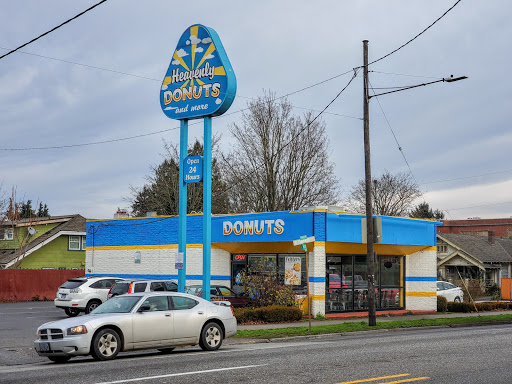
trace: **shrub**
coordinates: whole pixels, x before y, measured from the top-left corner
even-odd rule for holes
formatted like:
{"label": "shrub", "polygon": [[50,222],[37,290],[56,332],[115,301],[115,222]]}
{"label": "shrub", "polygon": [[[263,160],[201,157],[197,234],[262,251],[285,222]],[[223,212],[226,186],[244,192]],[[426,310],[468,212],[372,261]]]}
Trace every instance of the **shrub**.
{"label": "shrub", "polygon": [[280,306],[295,306],[295,295],[291,285],[285,285],[280,282],[277,275],[272,272],[260,273],[262,272],[254,272],[250,270],[241,271],[240,278],[244,293],[250,297],[256,298],[261,306],[279,305]]}
{"label": "shrub", "polygon": [[234,308],[235,315],[239,324],[254,323],[268,323],[279,322],[300,321],[302,318],[302,312],[299,308],[287,306],[266,306],[268,307],[250,308]]}
{"label": "shrub", "polygon": [[443,312],[443,313],[447,311],[447,300],[445,297],[441,296],[437,296],[437,312]]}

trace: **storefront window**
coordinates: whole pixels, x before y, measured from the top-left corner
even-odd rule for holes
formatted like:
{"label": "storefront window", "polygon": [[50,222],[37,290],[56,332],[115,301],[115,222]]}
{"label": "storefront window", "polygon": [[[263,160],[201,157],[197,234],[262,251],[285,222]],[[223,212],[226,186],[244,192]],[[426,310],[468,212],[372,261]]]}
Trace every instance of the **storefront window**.
{"label": "storefront window", "polygon": [[[326,313],[353,310],[368,310],[368,285],[366,255],[344,255],[336,256],[330,254],[327,258],[326,273]],[[378,256],[375,265],[375,296],[377,309],[404,307],[403,292],[403,256]]]}
{"label": "storefront window", "polygon": [[[304,254],[250,254],[246,256],[248,260],[247,266],[249,270],[254,273],[262,273],[275,274],[278,278],[280,282],[284,284],[285,258],[288,256],[301,257],[301,284],[292,286],[294,291],[299,294],[306,292],[306,259]],[[236,267],[237,273],[242,269],[239,263]],[[232,271],[235,272],[235,266]]]}

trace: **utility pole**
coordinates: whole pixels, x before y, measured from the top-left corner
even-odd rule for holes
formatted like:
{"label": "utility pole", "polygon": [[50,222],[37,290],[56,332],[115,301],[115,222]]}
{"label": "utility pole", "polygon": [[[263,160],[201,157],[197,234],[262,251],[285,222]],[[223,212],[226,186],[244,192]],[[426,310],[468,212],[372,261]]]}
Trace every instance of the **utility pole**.
{"label": "utility pole", "polygon": [[364,68],[363,72],[364,94],[364,143],[365,165],[366,218],[367,234],[367,267],[368,295],[367,299],[368,303],[368,322],[369,326],[376,326],[376,321],[375,290],[374,273],[375,269],[374,262],[374,252],[373,247],[374,239],[373,235],[372,194],[371,164],[370,157],[370,145],[369,122],[369,109],[368,66],[368,40],[363,40],[363,46]]}

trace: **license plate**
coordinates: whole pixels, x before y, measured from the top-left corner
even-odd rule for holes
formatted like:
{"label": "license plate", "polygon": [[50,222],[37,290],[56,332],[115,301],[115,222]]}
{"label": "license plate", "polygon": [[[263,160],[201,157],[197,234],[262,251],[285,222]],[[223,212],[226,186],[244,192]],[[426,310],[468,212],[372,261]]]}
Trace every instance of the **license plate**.
{"label": "license plate", "polygon": [[51,351],[50,344],[48,343],[41,343],[40,346],[40,351],[43,352],[49,352]]}
{"label": "license plate", "polygon": [[66,298],[67,295],[66,294],[62,294],[60,295],[62,299]]}

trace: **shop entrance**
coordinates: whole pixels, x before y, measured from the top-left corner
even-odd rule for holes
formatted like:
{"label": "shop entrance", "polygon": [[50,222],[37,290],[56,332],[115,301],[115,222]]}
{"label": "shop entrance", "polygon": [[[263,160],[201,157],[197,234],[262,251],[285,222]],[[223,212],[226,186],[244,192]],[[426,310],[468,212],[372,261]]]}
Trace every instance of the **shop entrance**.
{"label": "shop entrance", "polygon": [[[325,297],[326,313],[333,313],[347,311],[368,310],[368,287],[366,255],[328,255],[326,267],[326,290]],[[403,308],[404,304],[403,297],[403,256],[382,256],[377,259],[375,278],[376,308],[381,309]]]}

